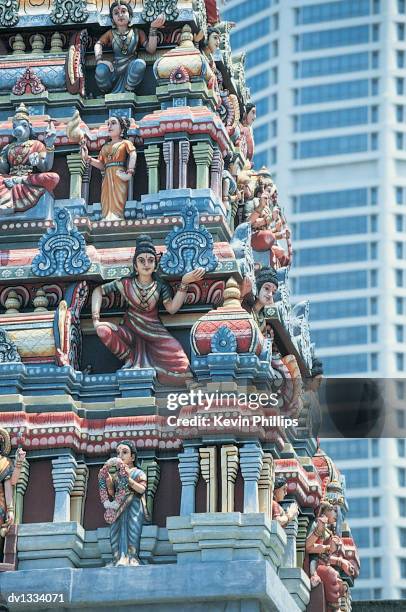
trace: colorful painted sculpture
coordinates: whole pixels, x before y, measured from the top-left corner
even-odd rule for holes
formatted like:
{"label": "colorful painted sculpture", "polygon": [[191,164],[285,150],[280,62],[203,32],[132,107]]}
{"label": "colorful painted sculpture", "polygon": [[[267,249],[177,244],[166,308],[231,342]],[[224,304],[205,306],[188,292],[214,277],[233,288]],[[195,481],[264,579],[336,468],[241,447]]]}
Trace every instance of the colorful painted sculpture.
{"label": "colorful painted sculpture", "polygon": [[28,110],[23,103],[18,108],[13,118],[13,134],[14,140],[9,144],[5,146],[0,154],[0,214],[22,213],[36,205],[41,197],[46,191],[51,192],[59,182],[59,175],[50,171],[54,160],[54,146],[56,134],[53,124],[50,122],[43,142],[35,139],[33,133]]}
{"label": "colorful painted sculpture", "polygon": [[128,195],[128,188],[129,182],[134,174],[136,162],[136,151],[132,142],[127,139],[127,133],[130,123],[128,119],[120,116],[111,116],[107,123],[110,141],[103,146],[97,159],[91,157],[85,144],[81,144],[81,153],[84,161],[104,172],[104,176],[102,184],[101,197],[102,218],[106,220],[124,219],[124,210]]}
{"label": "colorful painted sculpture", "polygon": [[347,589],[336,568],[340,569],[349,576],[355,575],[354,568],[350,562],[343,557],[342,550],[342,542],[335,529],[336,523],[336,511],[333,505],[327,501],[322,501],[318,512],[318,516],[306,540],[306,551],[310,556],[310,570],[311,584],[313,588],[322,582],[329,611],[340,610],[340,599],[345,596]]}
{"label": "colorful painted sculpture", "polygon": [[116,449],[117,457],[108,460],[99,473],[99,491],[102,502],[106,510],[105,516],[106,522],[111,523],[110,538],[113,557],[113,566],[138,566],[140,562],[139,556],[141,535],[144,519],[147,515],[145,497],[147,482],[146,474],[137,465],[137,451],[134,443],[129,440],[121,440]]}
{"label": "colorful painted sculpture", "polygon": [[272,506],[272,518],[277,521],[282,527],[286,527],[286,525],[297,517],[299,509],[297,503],[293,502],[286,511],[282,507],[280,504],[284,499],[287,493],[287,480],[283,477],[278,477],[275,479]]}
{"label": "colorful painted sculpture", "polygon": [[256,112],[256,107],[254,103],[249,102],[246,107],[241,124],[241,133],[245,140],[246,147],[247,151],[247,158],[251,161],[254,155],[254,150],[253,125],[257,117]]}
{"label": "colorful painted sculpture", "polygon": [[8,433],[5,429],[0,429],[0,536],[5,537],[10,527],[14,522],[13,488],[17,483],[19,479],[21,470],[26,453],[22,448],[17,449],[16,459],[14,467],[11,461],[7,456],[10,452],[11,448],[10,437]]}
{"label": "colorful painted sculpture", "polygon": [[[102,35],[95,44],[94,50],[96,61],[96,68],[95,77],[98,86],[103,93],[122,93],[126,91],[133,91],[142,80],[146,69],[146,64],[144,60],[137,57],[137,49],[142,45],[149,54],[154,54],[157,47],[157,30],[163,27],[165,23],[165,16],[161,15],[151,23],[148,38],[144,32],[130,25],[133,14],[133,10],[130,4],[117,0],[110,5],[110,16],[114,27]],[[114,58],[113,62],[103,59],[103,52],[104,48],[112,48]]]}
{"label": "colorful painted sculpture", "polygon": [[268,335],[268,333],[266,322],[264,315],[264,307],[274,305],[274,295],[278,289],[279,282],[277,274],[274,268],[268,267],[264,267],[256,272],[255,277],[256,280],[257,294],[253,307],[253,311],[259,327],[264,335]]}
{"label": "colorful painted sculpture", "polygon": [[[188,358],[179,342],[171,336],[161,322],[158,315],[158,305],[161,301],[170,314],[176,313],[184,303],[188,288],[188,283],[197,282],[203,278],[205,272],[203,268],[198,268],[184,275],[178,290],[174,297],[169,285],[157,276],[158,256],[150,237],[142,234],[137,240],[133,262],[134,272],[132,276],[113,281],[95,289],[92,298],[93,321],[97,334],[103,343],[120,359],[124,361],[123,369],[152,367],[156,370],[158,382],[179,385],[191,379],[192,375],[190,371]],[[122,324],[118,325],[100,321],[100,310],[103,296],[118,291],[129,306]]]}

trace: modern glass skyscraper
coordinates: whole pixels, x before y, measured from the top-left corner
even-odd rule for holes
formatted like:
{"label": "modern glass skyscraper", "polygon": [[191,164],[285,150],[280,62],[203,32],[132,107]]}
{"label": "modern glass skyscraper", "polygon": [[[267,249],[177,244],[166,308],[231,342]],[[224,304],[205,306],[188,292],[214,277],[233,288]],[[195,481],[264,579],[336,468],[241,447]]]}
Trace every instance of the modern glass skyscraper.
{"label": "modern glass skyscraper", "polygon": [[[403,377],[406,367],[406,8],[406,0],[341,0],[337,1],[295,0],[229,0],[221,10],[222,19],[237,22],[232,34],[233,51],[245,51],[248,83],[257,106],[255,168],[268,165],[277,183],[281,199],[291,223],[295,249],[294,263],[290,274],[293,292],[298,300],[311,299],[311,333],[327,375]],[[353,596],[358,599],[406,597],[406,453],[404,440],[365,440],[334,440],[326,443],[326,449],[347,474],[351,523],[361,552],[362,570]],[[400,433],[406,425],[403,411],[396,411]],[[398,400],[405,399],[404,389],[397,383]]]}

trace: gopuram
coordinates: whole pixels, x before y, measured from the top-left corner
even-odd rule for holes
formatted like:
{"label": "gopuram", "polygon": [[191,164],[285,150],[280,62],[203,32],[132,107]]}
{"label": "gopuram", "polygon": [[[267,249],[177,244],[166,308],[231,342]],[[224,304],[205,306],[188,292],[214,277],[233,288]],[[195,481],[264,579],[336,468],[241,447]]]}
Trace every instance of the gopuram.
{"label": "gopuram", "polygon": [[359,559],[346,518],[345,480],[316,441],[320,420],[318,393],[323,371],[310,339],[307,302],[291,306],[288,273],[294,263],[291,236],[274,181],[266,168],[255,168],[253,130],[256,110],[245,82],[244,57],[233,57],[229,39],[232,24],[222,21],[215,0],[145,0],[130,4],[100,0],[0,0],[0,602],[10,610],[74,609],[161,612],[351,611],[351,588],[359,572]]}

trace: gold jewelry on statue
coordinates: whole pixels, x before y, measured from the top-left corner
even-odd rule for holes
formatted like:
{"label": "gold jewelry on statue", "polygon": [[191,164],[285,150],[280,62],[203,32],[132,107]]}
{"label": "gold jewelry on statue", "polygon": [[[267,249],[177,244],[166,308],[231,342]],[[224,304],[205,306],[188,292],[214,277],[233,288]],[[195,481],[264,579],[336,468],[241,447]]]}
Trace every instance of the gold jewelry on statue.
{"label": "gold jewelry on statue", "polygon": [[188,291],[189,285],[184,283],[181,283],[178,288],[178,291],[187,293],[186,292]]}

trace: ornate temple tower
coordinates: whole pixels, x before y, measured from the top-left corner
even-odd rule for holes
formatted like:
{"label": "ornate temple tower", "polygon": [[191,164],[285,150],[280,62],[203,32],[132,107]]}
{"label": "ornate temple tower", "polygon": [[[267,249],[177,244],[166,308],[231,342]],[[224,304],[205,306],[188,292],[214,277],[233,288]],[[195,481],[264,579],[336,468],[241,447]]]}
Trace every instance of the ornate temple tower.
{"label": "ornate temple tower", "polygon": [[251,611],[272,610],[351,611],[350,587],[359,570],[357,552],[345,519],[346,503],[341,475],[317,446],[316,437],[320,419],[317,392],[323,370],[311,347],[307,303],[290,306],[288,273],[293,257],[291,235],[268,169],[252,167],[254,110],[244,78],[244,57],[233,58],[229,42],[230,23],[221,22],[215,0],[146,0],[134,3],[75,0],[50,0],[41,6],[14,0],[0,5],[0,428],[0,525],[4,544],[0,591],[11,610],[27,604],[23,593],[49,594],[30,601],[31,610],[53,607],[99,609]]}

